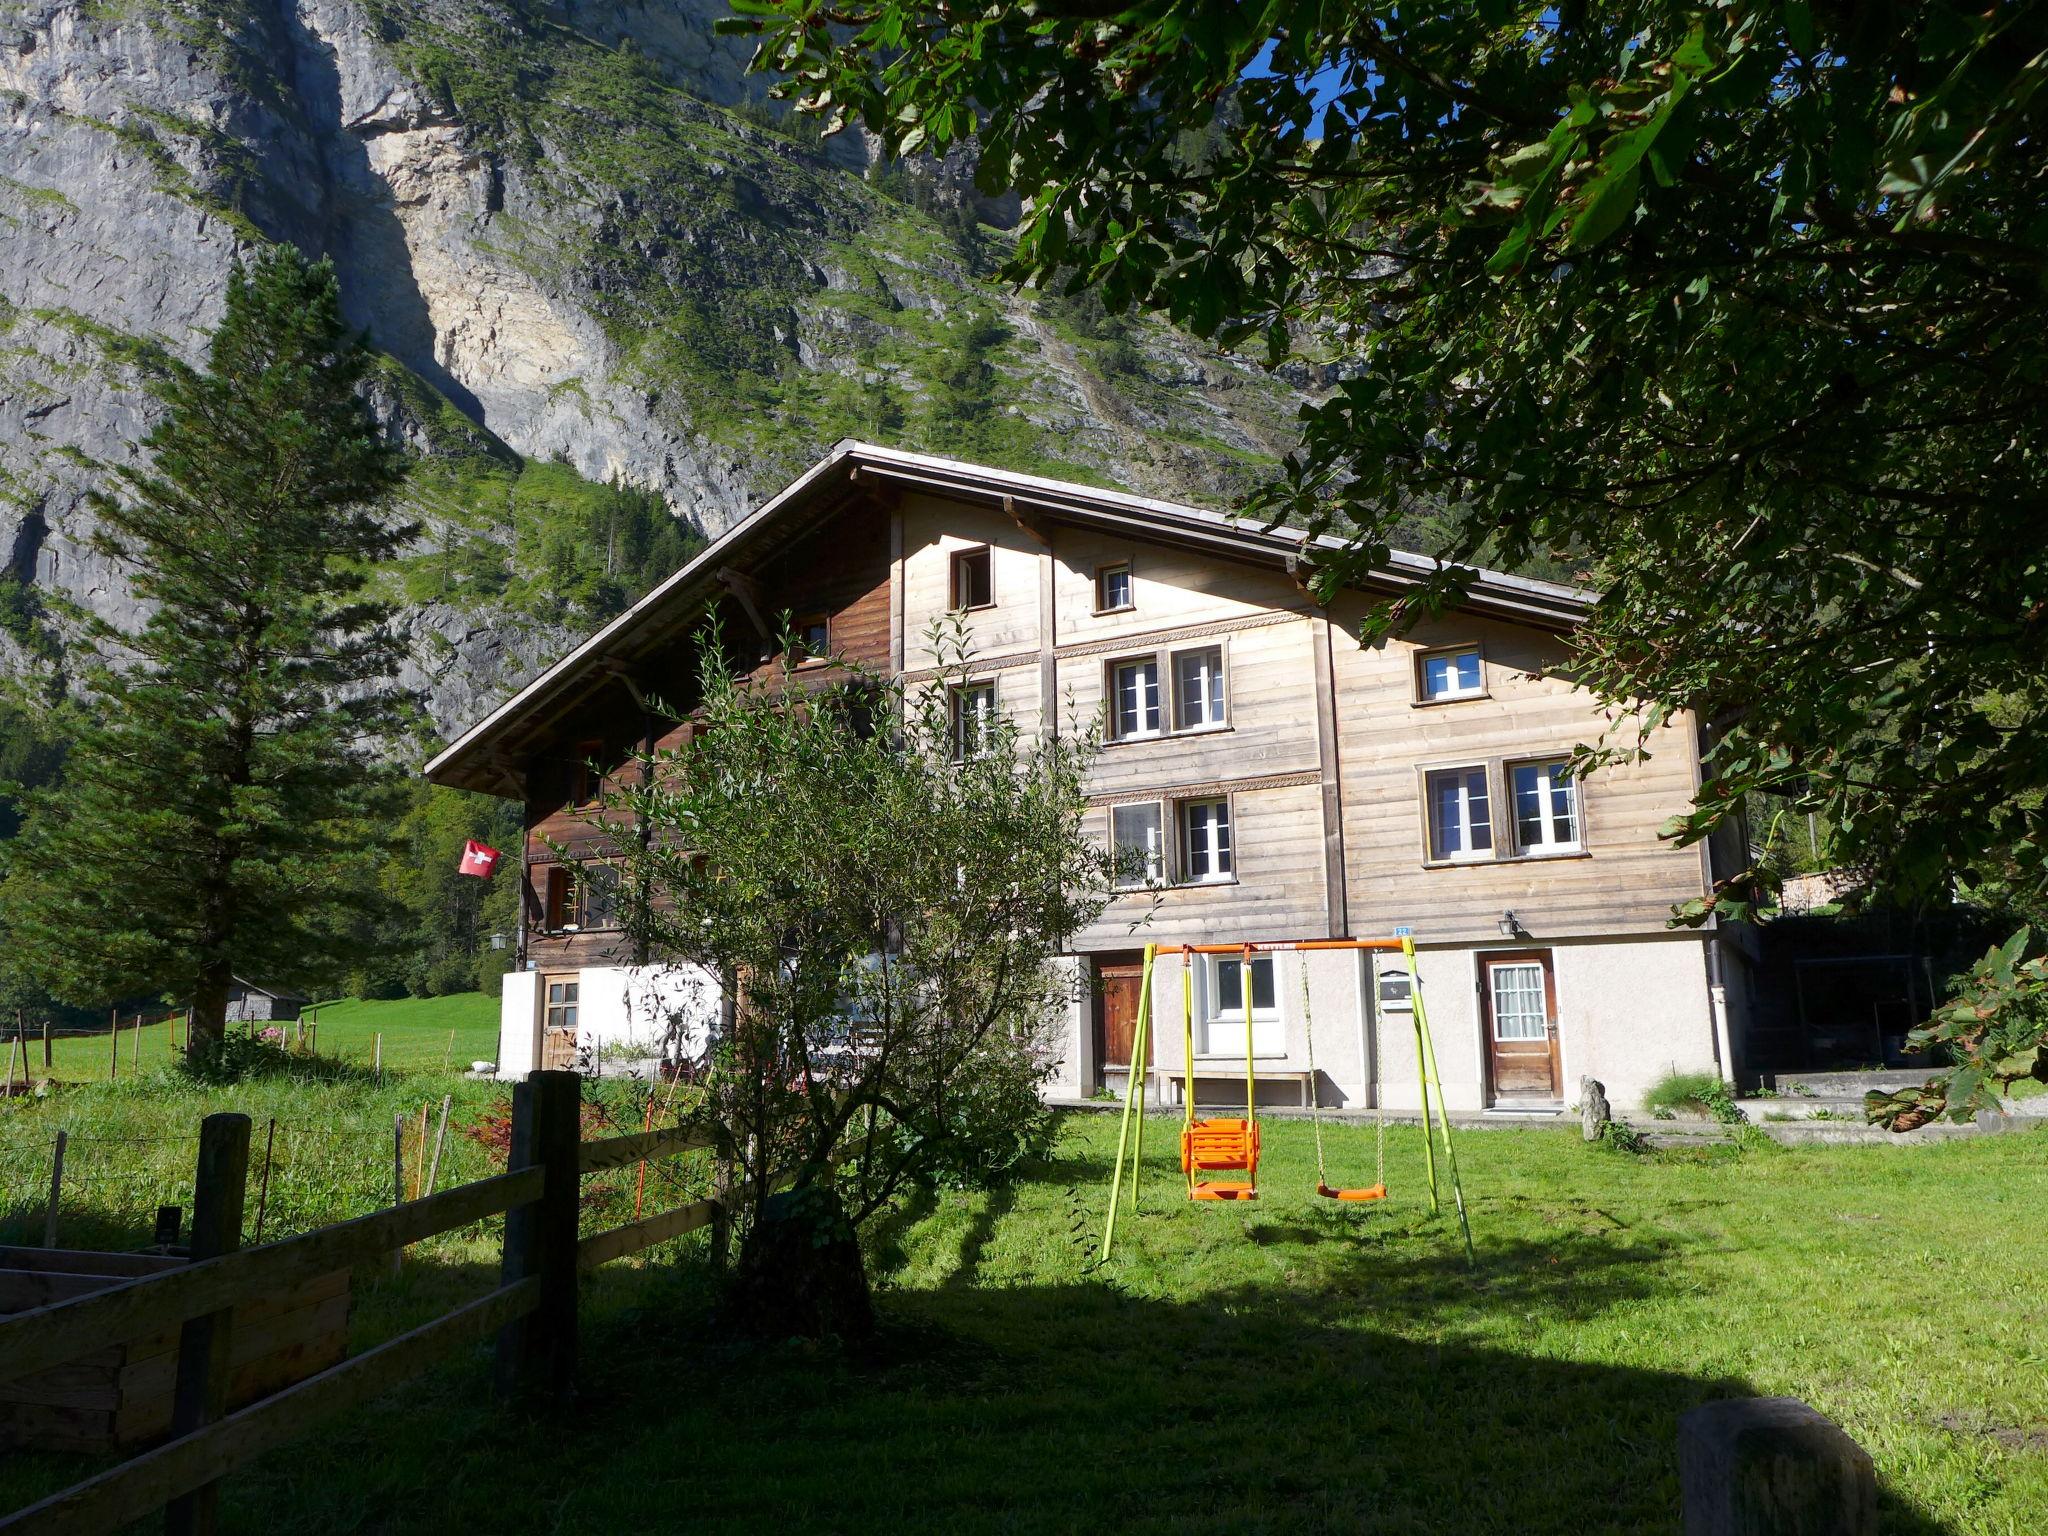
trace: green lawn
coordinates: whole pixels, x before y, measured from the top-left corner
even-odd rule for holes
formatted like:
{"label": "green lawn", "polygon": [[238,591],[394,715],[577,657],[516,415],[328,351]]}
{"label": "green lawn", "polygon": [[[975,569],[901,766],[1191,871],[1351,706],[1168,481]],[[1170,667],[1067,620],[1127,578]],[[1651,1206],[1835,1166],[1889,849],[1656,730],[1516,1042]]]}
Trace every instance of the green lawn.
{"label": "green lawn", "polygon": [[459,1072],[476,1060],[496,1062],[500,1003],[498,995],[478,992],[385,1001],[355,1000],[323,1004],[317,1010],[319,1052],[368,1063],[374,1051],[376,1035],[382,1034],[385,1066],[401,1069],[440,1069],[445,1061]]}
{"label": "green lawn", "polygon": [[[1170,1124],[1149,1134],[1146,1200],[1106,1270],[1090,1262],[1115,1127],[1111,1116],[1071,1116],[1052,1166],[1011,1191],[925,1199],[870,1236],[886,1329],[872,1349],[745,1346],[720,1331],[693,1239],[654,1267],[602,1275],[586,1308],[583,1397],[567,1417],[521,1424],[490,1407],[482,1358],[454,1367],[231,1478],[225,1528],[268,1535],[349,1530],[1096,1531],[1677,1532],[1674,1421],[1693,1403],[1732,1393],[1793,1393],[1832,1415],[1873,1453],[1884,1485],[1886,1530],[2011,1535],[2048,1529],[2048,1137],[2038,1133],[1914,1148],[1728,1147],[1634,1158],[1582,1145],[1573,1131],[1472,1132],[1458,1141],[1481,1263],[1467,1272],[1451,1218],[1427,1212],[1417,1132],[1391,1131],[1392,1200],[1377,1208],[1318,1203],[1308,1127],[1274,1123],[1257,1206],[1189,1206],[1177,1193]],[[419,1258],[402,1281],[367,1284],[356,1331],[361,1340],[490,1277],[491,1238],[482,1233]],[[1332,1140],[1333,1174],[1356,1183],[1370,1168],[1370,1130],[1344,1127]],[[65,1466],[29,1458],[0,1477],[0,1503],[48,1484]],[[365,1138],[405,1095],[350,1087]]]}
{"label": "green lawn", "polygon": [[[500,1001],[495,993],[462,993],[438,997],[330,1002],[317,1007],[317,1046],[321,1055],[368,1063],[374,1054],[376,1036],[382,1033],[385,1065],[398,1070],[441,1069],[445,1060],[458,1072],[475,1060],[496,1061]],[[123,1020],[116,1082],[140,1073],[146,1076],[174,1060],[185,1039],[183,1020],[144,1025],[138,1032]],[[60,1037],[53,1042],[52,1074],[61,1081],[103,1083],[109,1080],[113,1044],[107,1034]],[[34,1078],[44,1077],[40,1038],[29,1041],[29,1069]],[[4,1045],[0,1045],[0,1073],[5,1073]]]}

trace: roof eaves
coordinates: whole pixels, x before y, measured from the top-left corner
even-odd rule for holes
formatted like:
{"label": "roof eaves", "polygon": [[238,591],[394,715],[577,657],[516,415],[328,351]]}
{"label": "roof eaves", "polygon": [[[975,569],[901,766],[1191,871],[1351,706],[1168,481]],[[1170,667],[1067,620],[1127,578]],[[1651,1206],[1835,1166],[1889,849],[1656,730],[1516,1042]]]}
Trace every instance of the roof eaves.
{"label": "roof eaves", "polygon": [[[588,662],[603,658],[611,644],[656,614],[675,607],[760,530],[815,491],[844,466],[872,470],[879,476],[970,496],[1014,498],[1037,510],[1080,521],[1124,524],[1142,533],[1176,535],[1231,553],[1282,558],[1311,549],[1341,550],[1346,541],[1335,535],[1308,536],[1287,527],[1266,528],[1232,515],[1165,500],[845,439],[780,492],[717,537],[684,566],[557,661],[431,759],[422,772],[434,781],[456,769],[493,735],[554,694]],[[1542,622],[1569,625],[1598,597],[1593,592],[1480,568],[1469,595],[1476,607]],[[1397,590],[1425,579],[1441,567],[1430,557],[1398,551],[1374,578]]]}

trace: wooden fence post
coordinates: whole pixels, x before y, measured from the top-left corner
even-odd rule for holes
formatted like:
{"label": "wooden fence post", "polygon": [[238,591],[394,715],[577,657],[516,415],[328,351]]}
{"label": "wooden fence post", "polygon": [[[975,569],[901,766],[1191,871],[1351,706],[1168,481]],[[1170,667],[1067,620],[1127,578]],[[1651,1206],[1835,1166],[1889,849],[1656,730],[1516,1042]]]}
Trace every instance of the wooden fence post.
{"label": "wooden fence post", "polygon": [[579,1163],[581,1078],[575,1071],[536,1071],[514,1086],[510,1170],[540,1165],[544,1170],[543,1191],[539,1201],[507,1212],[501,1285],[537,1276],[542,1286],[537,1310],[501,1331],[498,1346],[498,1382],[500,1394],[563,1403],[573,1388],[577,1343],[577,1233],[580,1187]]}
{"label": "wooden fence post", "polygon": [[733,1225],[731,1206],[735,1190],[734,1161],[722,1152],[715,1152],[713,1160],[713,1180],[712,1197],[718,1205],[711,1227],[710,1245],[712,1265],[722,1270],[729,1263]]}
{"label": "wooden fence post", "polygon": [[[202,1121],[190,1237],[191,1258],[195,1263],[237,1250],[241,1246],[251,1125],[248,1115],[219,1112]],[[174,1437],[187,1434],[219,1419],[225,1413],[230,1385],[233,1306],[187,1320],[181,1328],[171,1430]],[[219,1484],[216,1479],[172,1500],[166,1508],[166,1536],[208,1536],[217,1526]]]}
{"label": "wooden fence post", "polygon": [[55,1248],[65,1156],[68,1140],[68,1130],[58,1129],[55,1139],[49,1198],[46,1212],[43,1247]]}
{"label": "wooden fence post", "polygon": [[1810,1406],[1793,1397],[1719,1400],[1691,1410],[1678,1423],[1683,1519],[1686,1536],[1875,1536],[1878,1529],[1876,1484],[1872,1459],[1850,1436]]}
{"label": "wooden fence post", "polygon": [[[404,1159],[405,1115],[401,1112],[394,1115],[393,1166],[394,1179],[392,1205],[396,1207],[405,1203],[404,1174]],[[402,1246],[392,1249],[389,1261],[390,1273],[395,1276],[401,1271],[404,1250]]]}
{"label": "wooden fence post", "polygon": [[424,1193],[431,1197],[437,1186],[439,1166],[442,1156],[449,1116],[452,1105],[452,1095],[444,1095],[432,1155],[424,1186]]}
{"label": "wooden fence post", "polygon": [[43,1020],[42,1036],[44,1064],[46,1079],[53,1077],[53,1020],[47,1011]]}
{"label": "wooden fence post", "polygon": [[119,1036],[118,1009],[110,1009],[110,1035],[111,1049],[109,1082],[115,1081],[118,1077],[119,1055]]}

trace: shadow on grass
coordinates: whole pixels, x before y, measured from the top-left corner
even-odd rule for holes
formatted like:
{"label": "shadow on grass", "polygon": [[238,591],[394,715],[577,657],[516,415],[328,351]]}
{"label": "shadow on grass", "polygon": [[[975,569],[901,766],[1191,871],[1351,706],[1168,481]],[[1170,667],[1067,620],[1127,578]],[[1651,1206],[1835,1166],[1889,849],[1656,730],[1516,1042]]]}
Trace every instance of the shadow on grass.
{"label": "shadow on grass", "polygon": [[[482,1360],[441,1372],[229,1480],[228,1529],[276,1535],[349,1530],[636,1531],[1092,1531],[1678,1532],[1675,1423],[1692,1405],[1749,1390],[1742,1381],[1552,1359],[1459,1341],[1459,1314],[1587,1316],[1649,1296],[1660,1255],[1586,1234],[1557,1252],[1536,1244],[1491,1253],[1476,1279],[1454,1254],[1404,1255],[1364,1242],[1312,1291],[1249,1283],[1181,1302],[1131,1295],[1113,1281],[1009,1286],[963,1284],[884,1296],[882,1335],[864,1347],[743,1344],[718,1329],[701,1270],[648,1275],[585,1326],[581,1396],[568,1412],[520,1421],[490,1406]],[[1884,1529],[1894,1536],[1931,1536],[1943,1529],[1887,1497]],[[1444,1324],[1436,1341],[1388,1328],[1427,1315]],[[977,1222],[962,1244],[969,1280],[989,1233]]]}

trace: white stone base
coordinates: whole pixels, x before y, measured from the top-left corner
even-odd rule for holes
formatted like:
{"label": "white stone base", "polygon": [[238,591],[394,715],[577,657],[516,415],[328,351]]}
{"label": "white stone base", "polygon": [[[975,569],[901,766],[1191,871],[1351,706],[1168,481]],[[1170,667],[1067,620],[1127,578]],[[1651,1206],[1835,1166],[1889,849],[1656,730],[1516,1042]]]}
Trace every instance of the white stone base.
{"label": "white stone base", "polygon": [[[717,1021],[721,1000],[718,978],[699,966],[607,966],[566,973],[549,971],[551,978],[573,973],[579,982],[578,1048],[598,1057],[622,1045],[648,1057],[657,1053],[673,1022],[681,1024],[684,1053],[701,1053]],[[502,1080],[519,1080],[540,1065],[543,1018],[538,971],[511,972],[504,978],[497,1076]]]}

